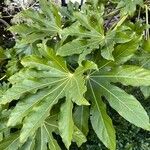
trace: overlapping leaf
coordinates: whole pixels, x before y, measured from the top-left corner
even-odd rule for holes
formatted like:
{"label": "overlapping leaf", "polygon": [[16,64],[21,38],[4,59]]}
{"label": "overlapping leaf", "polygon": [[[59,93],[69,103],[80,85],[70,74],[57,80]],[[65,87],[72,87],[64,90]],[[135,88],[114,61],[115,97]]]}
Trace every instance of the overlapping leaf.
{"label": "overlapping leaf", "polygon": [[[132,23],[123,23],[128,15],[133,15],[137,5],[141,5],[143,1],[137,0],[130,2],[127,0],[116,1],[121,15],[125,15],[113,30],[107,30],[107,25],[103,19],[110,16],[104,16],[104,5],[106,1],[92,0],[88,0],[84,7],[75,9],[76,5],[69,5],[72,7],[65,10],[71,9],[71,17],[68,12],[66,16],[61,15],[57,6],[45,0],[39,0],[41,12],[36,11],[29,9],[22,12],[22,16],[26,19],[24,23],[11,27],[10,31],[17,33],[20,37],[16,45],[16,54],[21,56],[27,55],[21,60],[22,68],[20,71],[10,68],[12,72],[8,75],[14,74],[9,78],[9,82],[13,85],[6,91],[2,91],[0,95],[0,103],[3,109],[9,109],[15,99],[15,104],[11,111],[7,110],[2,110],[0,119],[1,123],[0,130],[5,139],[0,144],[0,149],[15,150],[19,148],[22,150],[61,150],[52,133],[54,132],[60,135],[67,149],[69,149],[71,142],[76,142],[79,147],[86,141],[86,137],[88,133],[88,121],[90,120],[93,128],[98,137],[109,150],[116,150],[115,131],[111,118],[108,116],[105,101],[106,98],[112,108],[116,110],[120,115],[133,124],[146,130],[150,130],[149,118],[145,110],[135,97],[126,93],[124,90],[116,86],[118,82],[126,85],[141,86],[144,91],[145,87],[150,85],[150,71],[144,68],[149,68],[149,58],[141,60],[138,63],[141,67],[129,65],[124,65],[134,54],[139,47],[142,41],[143,31],[144,27],[140,27],[138,23],[135,25]],[[10,134],[9,129],[12,127],[16,127],[19,133],[14,134]],[[78,62],[71,63],[72,55],[78,56]],[[149,95],[146,88],[145,96]],[[48,48],[47,44],[55,49]],[[5,130],[8,134],[5,138]],[[19,55],[22,51],[24,55]],[[132,60],[138,60],[133,58]],[[8,114],[9,118],[7,122]]]}
{"label": "overlapping leaf", "polygon": [[79,129],[86,135],[87,135],[89,130],[88,126],[89,116],[89,108],[86,106],[77,106],[74,113],[74,122]]}
{"label": "overlapping leaf", "polygon": [[116,148],[115,135],[115,131],[112,122],[110,118],[107,114],[106,111],[106,107],[104,103],[102,102],[101,95],[99,87],[92,85],[91,81],[89,81],[89,91],[88,96],[91,100],[92,102],[92,106],[90,111],[91,117],[90,117],[93,128],[95,131],[100,140],[103,142],[106,147],[112,150],[115,150]]}
{"label": "overlapping leaf", "polygon": [[91,80],[93,84],[97,84],[96,85],[99,89],[100,94],[101,92],[101,96],[105,96],[112,107],[122,116],[127,120],[139,127],[149,130],[150,129],[149,118],[146,112],[142,106],[133,96],[129,95],[121,89],[115,86],[110,84],[110,83],[114,82],[112,83],[120,82],[126,85],[131,85],[135,86],[148,85],[150,84],[149,79],[150,71],[136,66],[121,66],[123,67],[118,67],[114,72],[115,69],[109,72],[102,71],[91,76]]}
{"label": "overlapping leaf", "polygon": [[[60,98],[66,97],[66,105],[64,109],[62,109],[62,113],[68,109],[71,110],[66,113],[72,117],[71,113],[72,111],[71,106],[68,104],[74,102],[79,105],[89,105],[88,101],[84,97],[83,95],[86,91],[85,80],[83,74],[87,69],[92,69],[95,65],[89,62],[85,63],[85,68],[81,66],[73,73],[69,72],[67,68],[63,59],[58,56],[56,56],[53,50],[48,48],[45,46],[41,46],[39,50],[43,50],[42,54],[48,58],[42,58],[35,56],[29,56],[23,59],[22,63],[25,67],[30,69],[24,69],[9,79],[13,82],[13,86],[5,92],[1,99],[1,104],[5,104],[13,100],[20,99],[10,116],[8,123],[8,126],[14,126],[23,121],[23,125],[20,136],[20,140],[23,144],[27,140],[29,136],[32,136],[45,120],[49,115],[50,111],[54,104],[56,104]],[[74,129],[73,128],[73,123],[71,127],[69,124],[64,125],[65,127],[68,126],[68,128],[62,129],[64,120],[60,122],[60,127],[59,129],[61,133],[64,140],[64,142],[69,149],[71,143]],[[72,130],[72,133],[69,131]],[[63,117],[60,118],[63,119]]]}
{"label": "overlapping leaf", "polygon": [[136,6],[138,5],[142,5],[143,4],[143,0],[132,0],[134,1],[126,0],[120,0],[122,1],[118,0],[120,1],[116,0],[118,1],[118,6],[116,7],[121,8],[121,14],[124,15],[126,14],[133,15],[133,14],[136,10]]}
{"label": "overlapping leaf", "polygon": [[16,46],[17,51],[20,51],[20,48],[22,53],[28,54],[37,53],[33,51],[35,47],[34,43],[44,39],[48,37],[50,38],[57,35],[57,34],[61,32],[61,17],[58,11],[58,7],[51,2],[46,1],[48,0],[40,0],[40,4],[42,12],[41,14],[41,12],[30,9],[25,10],[21,12],[20,16],[24,19],[26,23],[20,24],[15,25],[9,28],[9,29],[11,32],[19,34],[19,35],[21,38],[22,39],[17,42],[15,48]]}

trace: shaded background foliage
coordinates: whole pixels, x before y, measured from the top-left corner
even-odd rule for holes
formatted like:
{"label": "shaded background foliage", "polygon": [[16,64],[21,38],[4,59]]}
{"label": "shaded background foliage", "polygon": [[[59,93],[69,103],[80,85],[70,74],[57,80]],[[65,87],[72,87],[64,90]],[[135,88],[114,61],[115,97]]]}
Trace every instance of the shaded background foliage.
{"label": "shaded background foliage", "polygon": [[[120,150],[149,150],[150,148],[150,132],[144,131],[145,130],[139,128],[132,125],[121,117],[111,108],[110,108],[108,104],[107,109],[108,107],[108,112],[112,119],[116,130],[117,138],[117,149]],[[15,42],[15,40],[12,34],[8,31],[6,31],[6,29],[11,23],[12,15],[16,14],[19,10],[17,8],[12,11],[10,16],[8,6],[1,0],[0,5],[0,9],[2,21],[0,18],[0,46],[6,49],[6,48],[10,48],[14,46]],[[89,122],[90,127],[90,131],[87,138],[87,142],[80,147],[79,150],[107,150],[99,140],[93,130]],[[127,93],[132,93],[141,103],[150,115],[150,98],[144,100],[144,97],[141,92],[138,88],[126,87],[124,85],[123,89],[125,89]],[[62,149],[65,150],[65,147],[61,140],[61,139],[58,135],[54,135],[55,139],[57,139]],[[78,149],[75,143],[72,143],[71,150],[78,150]],[[8,63],[7,62],[6,60],[0,67],[1,71],[3,72],[3,65]]]}

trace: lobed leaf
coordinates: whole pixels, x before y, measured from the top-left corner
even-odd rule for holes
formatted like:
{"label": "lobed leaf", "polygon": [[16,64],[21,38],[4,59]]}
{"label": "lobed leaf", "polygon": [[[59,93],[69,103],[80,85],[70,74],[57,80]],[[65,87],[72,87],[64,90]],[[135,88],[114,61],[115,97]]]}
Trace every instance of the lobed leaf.
{"label": "lobed leaf", "polygon": [[115,86],[108,83],[108,81],[104,80],[103,81],[97,78],[93,78],[92,81],[95,84],[99,87],[99,91],[101,92],[101,95],[105,96],[112,108],[113,108],[123,117],[130,122],[137,126],[142,128],[146,130],[148,130],[150,129],[149,118],[146,112],[140,103],[133,96],[128,94],[119,88]]}
{"label": "lobed leaf", "polygon": [[112,150],[115,150],[116,148],[116,141],[115,130],[113,126],[112,121],[106,112],[106,106],[103,102],[101,98],[101,93],[100,95],[99,87],[96,86],[91,84],[91,81],[89,81],[89,91],[88,95],[91,99],[92,103],[92,106],[90,110],[91,117],[90,118],[92,125],[93,128],[99,138],[104,144],[106,147]]}

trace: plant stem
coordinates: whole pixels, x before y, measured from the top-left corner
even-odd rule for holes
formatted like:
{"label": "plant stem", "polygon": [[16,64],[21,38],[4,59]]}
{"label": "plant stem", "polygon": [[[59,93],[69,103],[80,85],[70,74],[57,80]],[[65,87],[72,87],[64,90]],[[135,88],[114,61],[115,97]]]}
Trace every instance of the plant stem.
{"label": "plant stem", "polygon": [[141,12],[141,7],[140,7],[138,13],[138,17],[137,19],[139,22],[140,18]]}
{"label": "plant stem", "polygon": [[4,24],[6,27],[10,27],[10,26],[5,20],[1,19],[0,18],[0,22]]}
{"label": "plant stem", "polygon": [[119,9],[117,9],[115,10],[110,13],[106,15],[104,15],[104,18],[107,18],[113,16],[119,12]]}
{"label": "plant stem", "polygon": [[[149,23],[148,18],[149,20],[148,15],[148,9],[147,5],[145,5],[145,9],[146,19],[146,25],[148,26]],[[146,40],[150,39],[149,38],[149,29],[146,29]]]}
{"label": "plant stem", "polygon": [[[128,15],[123,16],[112,28],[114,27],[113,31],[115,31],[118,27],[121,26],[128,16]],[[115,27],[114,26],[115,26]]]}

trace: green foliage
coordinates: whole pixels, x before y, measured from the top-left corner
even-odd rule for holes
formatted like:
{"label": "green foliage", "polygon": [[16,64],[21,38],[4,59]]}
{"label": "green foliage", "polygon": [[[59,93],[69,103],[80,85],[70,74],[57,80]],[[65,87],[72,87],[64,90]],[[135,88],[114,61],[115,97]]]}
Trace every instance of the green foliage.
{"label": "green foliage", "polygon": [[134,1],[126,0],[120,0],[122,1],[118,0],[120,1],[117,0],[118,3],[119,1],[117,8],[122,8],[121,11],[122,16],[123,15],[130,14],[128,15],[133,15],[133,14],[136,10],[136,6],[139,5],[143,6],[143,0],[132,0]]}
{"label": "green foliage", "polygon": [[[134,86],[144,88],[150,85],[150,67],[144,67],[145,63],[141,66],[142,61],[135,54],[139,50],[143,54],[149,52],[143,48],[143,33],[145,29],[140,22],[134,24],[129,20],[128,16],[133,15],[136,10],[136,5],[142,5],[142,1],[135,1],[130,3],[129,1],[120,1],[114,7],[119,9],[120,20],[116,23],[112,24],[109,29],[105,28],[105,24],[109,14],[105,14],[107,2],[98,0],[88,1],[78,10],[73,4],[69,4],[68,9],[61,9],[54,4],[46,0],[40,0],[41,11],[28,9],[21,12],[21,16],[25,19],[24,23],[13,26],[9,28],[10,31],[18,34],[16,44],[14,48],[15,58],[10,53],[9,61],[6,68],[6,72],[10,86],[6,91],[1,93],[0,103],[2,116],[5,120],[2,124],[1,134],[2,138],[0,144],[0,149],[25,150],[41,149],[44,150],[60,150],[61,148],[54,137],[53,133],[60,135],[66,148],[69,149],[72,142],[74,142],[80,147],[86,140],[89,130],[88,122],[90,121],[93,129],[97,136],[108,149],[112,150],[116,150],[116,134],[115,127],[108,113],[106,105],[107,102],[117,113],[129,122],[145,130],[150,130],[150,126],[149,117],[146,111],[138,100],[132,95],[123,90],[118,84]],[[140,61],[134,65],[131,60]],[[8,134],[5,134],[6,130]]]}

